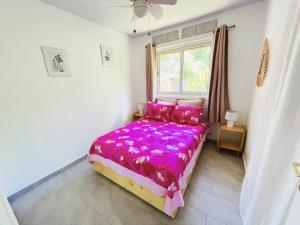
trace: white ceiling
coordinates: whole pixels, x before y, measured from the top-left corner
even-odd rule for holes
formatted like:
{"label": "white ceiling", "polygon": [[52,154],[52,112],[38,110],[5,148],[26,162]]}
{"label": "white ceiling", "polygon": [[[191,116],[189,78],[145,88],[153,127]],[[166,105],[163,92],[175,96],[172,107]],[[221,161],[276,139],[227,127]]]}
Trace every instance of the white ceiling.
{"label": "white ceiling", "polygon": [[[138,33],[135,35],[133,33],[133,24],[131,20],[133,13],[132,9],[128,8],[115,8],[111,9],[107,7],[118,5],[130,5],[130,0],[41,0],[56,7],[60,8],[104,26],[132,36],[136,36],[147,32],[148,28],[148,21],[147,17],[140,19],[136,22],[136,29]],[[164,10],[164,14],[162,19],[158,21],[150,16],[150,31],[156,30],[195,19],[201,17],[218,12],[239,7],[256,2],[261,0],[178,0],[176,6],[167,6],[163,5]]]}

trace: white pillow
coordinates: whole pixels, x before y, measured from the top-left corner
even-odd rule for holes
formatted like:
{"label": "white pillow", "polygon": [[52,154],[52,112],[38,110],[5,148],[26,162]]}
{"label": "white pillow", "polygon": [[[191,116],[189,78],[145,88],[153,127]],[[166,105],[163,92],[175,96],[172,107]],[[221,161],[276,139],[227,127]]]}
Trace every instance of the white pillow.
{"label": "white pillow", "polygon": [[205,99],[203,98],[199,98],[201,99],[193,99],[189,100],[185,99],[179,99],[177,102],[178,105],[181,106],[196,106],[201,107],[199,106],[204,106]]}
{"label": "white pillow", "polygon": [[161,100],[158,99],[157,102],[157,104],[161,104],[170,105],[176,105],[176,102],[172,102]]}

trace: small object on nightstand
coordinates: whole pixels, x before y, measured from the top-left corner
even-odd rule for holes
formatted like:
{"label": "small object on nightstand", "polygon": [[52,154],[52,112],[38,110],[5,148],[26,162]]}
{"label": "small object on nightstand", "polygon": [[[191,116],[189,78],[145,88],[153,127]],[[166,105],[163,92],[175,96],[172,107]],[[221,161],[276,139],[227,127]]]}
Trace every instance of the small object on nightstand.
{"label": "small object on nightstand", "polygon": [[[246,130],[244,126],[237,126],[237,125],[231,128],[229,127],[227,127],[227,125],[223,123],[221,123],[219,129],[218,135],[218,139],[217,144],[220,149],[222,148],[231,150],[236,151],[238,156],[239,156],[242,151],[243,151],[244,143],[245,138]],[[221,140],[221,136],[222,132],[225,132],[232,133],[240,135],[240,139],[239,143],[235,143],[223,140]]]}
{"label": "small object on nightstand", "polygon": [[143,114],[145,109],[145,104],[143,103],[138,103],[137,108],[138,108],[138,112],[141,114]]}
{"label": "small object on nightstand", "polygon": [[238,113],[236,111],[232,111],[228,110],[230,111],[226,111],[225,118],[227,121],[227,127],[229,128],[233,128],[234,126],[234,121],[235,123],[238,119]]}
{"label": "small object on nightstand", "polygon": [[133,113],[133,121],[135,121],[142,118],[143,116],[144,118],[144,114],[138,112],[134,112],[136,113]]}

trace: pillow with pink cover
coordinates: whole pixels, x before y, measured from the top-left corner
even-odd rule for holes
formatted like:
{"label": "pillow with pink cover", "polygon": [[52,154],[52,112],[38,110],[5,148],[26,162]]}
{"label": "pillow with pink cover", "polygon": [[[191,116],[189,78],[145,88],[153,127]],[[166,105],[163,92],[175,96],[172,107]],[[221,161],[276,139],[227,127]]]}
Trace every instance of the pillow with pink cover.
{"label": "pillow with pink cover", "polygon": [[155,120],[159,120],[165,122],[169,122],[171,119],[171,115],[175,107],[174,105],[158,104],[148,101],[147,106],[147,111],[145,117],[146,118]]}
{"label": "pillow with pink cover", "polygon": [[203,107],[189,106],[179,106],[177,105],[171,116],[171,120],[176,123],[183,124],[191,125],[194,126],[199,125],[203,122],[202,121],[200,118],[204,109]]}

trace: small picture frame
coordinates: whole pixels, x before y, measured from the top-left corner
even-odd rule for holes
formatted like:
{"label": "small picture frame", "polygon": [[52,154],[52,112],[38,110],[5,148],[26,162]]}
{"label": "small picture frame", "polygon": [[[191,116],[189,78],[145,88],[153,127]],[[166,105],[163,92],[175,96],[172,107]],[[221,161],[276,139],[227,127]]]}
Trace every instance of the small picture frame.
{"label": "small picture frame", "polygon": [[41,48],[43,55],[47,71],[49,76],[52,77],[67,77],[71,76],[66,50],[62,49],[54,48],[53,47],[41,46]]}
{"label": "small picture frame", "polygon": [[108,67],[113,66],[113,59],[114,57],[113,52],[113,48],[105,45],[100,45],[101,54],[102,60],[102,64],[104,67]]}

